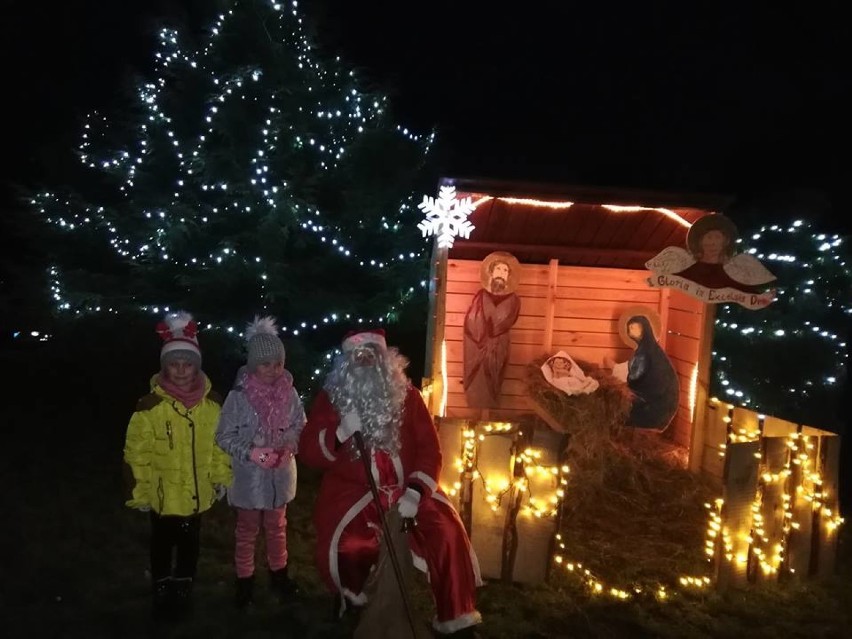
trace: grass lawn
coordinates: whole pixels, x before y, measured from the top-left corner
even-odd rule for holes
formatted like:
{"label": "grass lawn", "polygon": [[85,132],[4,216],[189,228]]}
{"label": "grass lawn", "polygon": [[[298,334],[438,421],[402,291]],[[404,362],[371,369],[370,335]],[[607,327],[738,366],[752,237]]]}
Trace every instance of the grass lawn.
{"label": "grass lawn", "polygon": [[[2,421],[5,435],[0,473],[6,493],[3,500],[1,619],[3,636],[13,638],[179,637],[326,638],[351,636],[351,626],[334,618],[332,599],[320,583],[313,562],[313,534],[309,518],[317,486],[316,476],[303,469],[298,496],[290,509],[289,541],[292,574],[302,585],[303,597],[284,608],[267,595],[263,571],[259,576],[259,599],[251,614],[239,615],[232,606],[232,562],[233,512],[221,503],[206,517],[193,618],[175,627],[157,627],[150,621],[146,515],[123,508],[121,455],[125,426],[135,399],[134,392],[111,395],[99,392],[96,385],[76,384],[72,394],[45,387],[45,398],[23,401],[20,388],[10,388],[17,401],[7,402]],[[846,628],[852,620],[852,546],[848,524],[842,528],[837,577],[827,582],[716,594],[674,596],[666,604],[654,601],[619,602],[605,596],[593,596],[568,574],[559,571],[551,584],[524,588],[490,582],[479,592],[479,605],[485,620],[480,632],[484,638],[605,637],[820,638],[852,636]],[[420,583],[414,594],[418,612],[426,619],[432,610],[427,592]]]}

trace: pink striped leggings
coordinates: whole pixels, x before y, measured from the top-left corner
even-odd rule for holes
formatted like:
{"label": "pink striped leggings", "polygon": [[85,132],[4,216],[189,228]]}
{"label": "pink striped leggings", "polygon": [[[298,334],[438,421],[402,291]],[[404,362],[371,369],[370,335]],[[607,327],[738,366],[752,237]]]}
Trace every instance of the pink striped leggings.
{"label": "pink striped leggings", "polygon": [[255,570],[255,551],[257,538],[262,524],[265,532],[267,561],[270,570],[275,571],[282,569],[287,565],[286,505],[276,509],[266,510],[244,509],[236,508],[237,516],[235,534],[236,541],[235,550],[235,560],[236,574],[239,579],[252,576]]}

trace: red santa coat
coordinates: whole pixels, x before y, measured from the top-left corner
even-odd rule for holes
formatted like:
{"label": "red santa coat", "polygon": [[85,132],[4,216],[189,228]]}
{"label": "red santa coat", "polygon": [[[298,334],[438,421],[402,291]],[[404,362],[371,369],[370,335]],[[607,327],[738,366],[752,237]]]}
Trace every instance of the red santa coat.
{"label": "red santa coat", "polygon": [[[415,565],[428,571],[436,605],[438,630],[446,632],[477,623],[481,617],[475,609],[475,589],[481,582],[478,565],[460,518],[436,483],[443,460],[434,423],[418,391],[409,384],[400,431],[400,450],[397,456],[382,451],[371,453],[371,466],[385,509],[395,502],[407,486],[415,486],[422,494],[417,516],[417,527],[409,536],[409,544],[415,557]],[[363,585],[378,555],[380,523],[362,460],[353,455],[350,443],[338,444],[336,434],[340,419],[326,392],[322,390],[313,403],[299,446],[299,459],[306,464],[324,471],[314,513],[317,541],[316,560],[321,574],[330,588],[359,603],[363,601]]]}

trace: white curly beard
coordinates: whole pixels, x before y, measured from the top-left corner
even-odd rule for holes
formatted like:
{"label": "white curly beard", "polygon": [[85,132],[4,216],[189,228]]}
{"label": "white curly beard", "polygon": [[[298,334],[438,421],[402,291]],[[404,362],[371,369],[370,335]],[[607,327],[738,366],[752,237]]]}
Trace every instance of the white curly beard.
{"label": "white curly beard", "polygon": [[371,366],[357,366],[351,353],[338,356],[324,386],[338,414],[342,415],[352,410],[357,412],[363,425],[363,437],[369,447],[398,455],[400,447],[399,432],[409,381],[404,371],[409,361],[394,348],[383,349],[370,346],[376,355],[376,363]]}

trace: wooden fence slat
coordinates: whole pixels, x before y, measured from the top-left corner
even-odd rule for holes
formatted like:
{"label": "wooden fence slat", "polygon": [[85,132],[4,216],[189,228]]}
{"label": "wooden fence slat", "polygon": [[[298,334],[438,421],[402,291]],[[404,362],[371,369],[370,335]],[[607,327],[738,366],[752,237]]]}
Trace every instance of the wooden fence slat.
{"label": "wooden fence slat", "polygon": [[798,427],[795,423],[772,416],[766,415],[764,422],[764,436],[769,437],[786,437],[791,434],[796,432]]}
{"label": "wooden fence slat", "polygon": [[512,444],[512,437],[508,435],[489,435],[477,444],[477,468],[480,473],[480,479],[474,481],[473,486],[471,511],[472,515],[472,527],[470,538],[478,559],[482,576],[486,578],[499,579],[502,575],[503,562],[502,558],[504,530],[506,523],[508,499],[504,499],[502,504],[494,510],[490,507],[483,481],[495,487],[504,482],[508,483],[512,481],[509,463]]}
{"label": "wooden fence slat", "polygon": [[454,507],[460,511],[459,495],[458,488],[454,485],[460,481],[460,472],[456,466],[456,460],[461,458],[462,452],[462,433],[467,424],[467,420],[462,420],[438,417],[435,420],[443,457],[443,465],[440,473],[439,484],[444,490]]}
{"label": "wooden fence slat", "polygon": [[[615,348],[600,346],[567,346],[566,348],[573,357],[594,364],[600,365],[604,355],[609,355],[616,361],[625,361],[631,356],[632,350],[626,347],[620,348]],[[512,344],[509,353],[509,364],[525,366],[535,359],[543,355],[541,344]],[[448,362],[463,362],[463,342],[455,340],[447,340],[446,345]],[[554,342],[553,348],[562,348],[562,344]]]}
{"label": "wooden fence slat", "polygon": [[[537,329],[521,329],[513,327],[511,331],[511,340],[512,346],[519,345],[535,345],[540,347],[539,352],[555,353],[554,346],[566,347],[577,346],[590,346],[602,348],[625,348],[625,344],[617,333],[590,333],[582,331],[553,331],[551,335],[551,347],[545,350],[542,344],[543,333],[541,327]],[[462,326],[454,326],[445,328],[445,339],[449,342],[463,343],[464,333]]]}
{"label": "wooden fence slat", "polygon": [[[698,361],[698,357],[700,344],[699,340],[675,334],[669,334],[667,342],[667,348],[666,352],[671,356],[692,364]],[[691,375],[691,369],[688,374]]]}
{"label": "wooden fence slat", "polygon": [[727,408],[725,404],[710,401],[706,405],[702,461],[700,469],[715,477],[722,478],[724,469],[724,457],[720,455],[721,445],[725,444],[727,425],[724,419],[727,414]]}
{"label": "wooden fence slat", "polygon": [[[517,546],[511,574],[513,582],[532,584],[544,583],[548,571],[549,551],[556,531],[554,518],[537,517],[522,509],[516,520]],[[542,510],[554,508],[548,499],[555,495],[558,485],[557,475],[548,474],[544,475],[536,473],[528,476],[528,489],[524,496],[524,503],[528,505],[531,499],[537,499],[536,505]],[[558,466],[560,451],[560,435],[545,428],[539,428],[534,430],[529,447],[541,451],[539,463],[544,466]]]}
{"label": "wooden fence slat", "polygon": [[[809,483],[802,464],[793,463],[790,467],[791,473],[788,479],[787,493],[791,496],[792,528],[788,533],[787,560],[786,567],[794,578],[803,579],[807,577],[810,571],[813,518],[813,510],[811,502],[806,499],[805,495]],[[796,440],[797,450],[792,452],[794,460],[799,453],[807,451],[806,445],[810,441],[801,436]],[[813,461],[815,454],[809,453],[809,457]]]}
{"label": "wooden fence slat", "polygon": [[[741,587],[747,583],[747,564],[749,547],[748,536],[752,522],[751,506],[754,501],[759,462],[755,455],[759,450],[759,444],[756,440],[750,442],[728,443],[725,458],[722,516],[723,537],[717,565],[717,587],[722,590],[732,587]],[[726,541],[730,549],[725,549]]]}
{"label": "wooden fence slat", "polygon": [[[668,323],[667,328],[669,332],[697,339],[701,339],[702,329],[702,315],[685,311],[679,309],[670,307],[668,310]],[[667,291],[672,289],[663,289]]]}
{"label": "wooden fence slat", "polygon": [[[554,322],[553,327],[554,331],[597,333],[605,333],[618,334],[618,322],[617,318],[596,319],[592,318],[564,318],[554,316]],[[511,330],[540,330],[543,322],[543,317],[524,314],[524,308]],[[463,327],[465,312],[453,312],[446,315],[446,327]]]}
{"label": "wooden fence slat", "polygon": [[[546,315],[544,327],[544,335],[541,340],[544,352],[551,352],[553,343],[555,312],[555,303],[556,289],[558,282],[558,260],[551,259],[549,263],[548,282],[548,286],[546,292]],[[515,340],[515,333],[511,338]]]}
{"label": "wooden fence slat", "polygon": [[670,308],[701,314],[706,310],[704,303],[676,289],[671,289],[671,298],[669,304]]}
{"label": "wooden fence slat", "polygon": [[[649,271],[630,269],[568,266],[559,266],[559,281],[570,282],[577,286],[592,288],[627,288],[648,289],[647,279],[649,275]],[[458,281],[480,282],[480,261],[466,260],[448,259],[448,269],[451,279]],[[521,269],[519,281],[534,284],[546,285],[548,281],[548,265],[541,265],[521,264]]]}
{"label": "wooden fence slat", "polygon": [[[840,462],[841,440],[840,436],[822,436],[820,440],[819,472],[822,479],[822,497],[824,506],[829,509],[832,517],[838,513],[839,505],[839,468]],[[815,573],[818,578],[830,577],[834,573],[837,551],[837,529],[832,527],[831,520],[827,517],[820,517],[818,530],[819,540],[816,550]]]}
{"label": "wooden fence slat", "polygon": [[[758,542],[765,555],[766,562],[776,570],[767,572],[760,565],[756,566],[755,575],[755,581],[759,583],[777,581],[780,562],[775,558],[778,554],[776,549],[784,544],[784,481],[762,481],[762,496],[760,509],[763,525],[763,538]],[[762,443],[765,472],[775,476],[782,472],[785,466],[787,451],[786,437],[763,437]],[[758,540],[758,531],[754,531],[754,537]]]}

